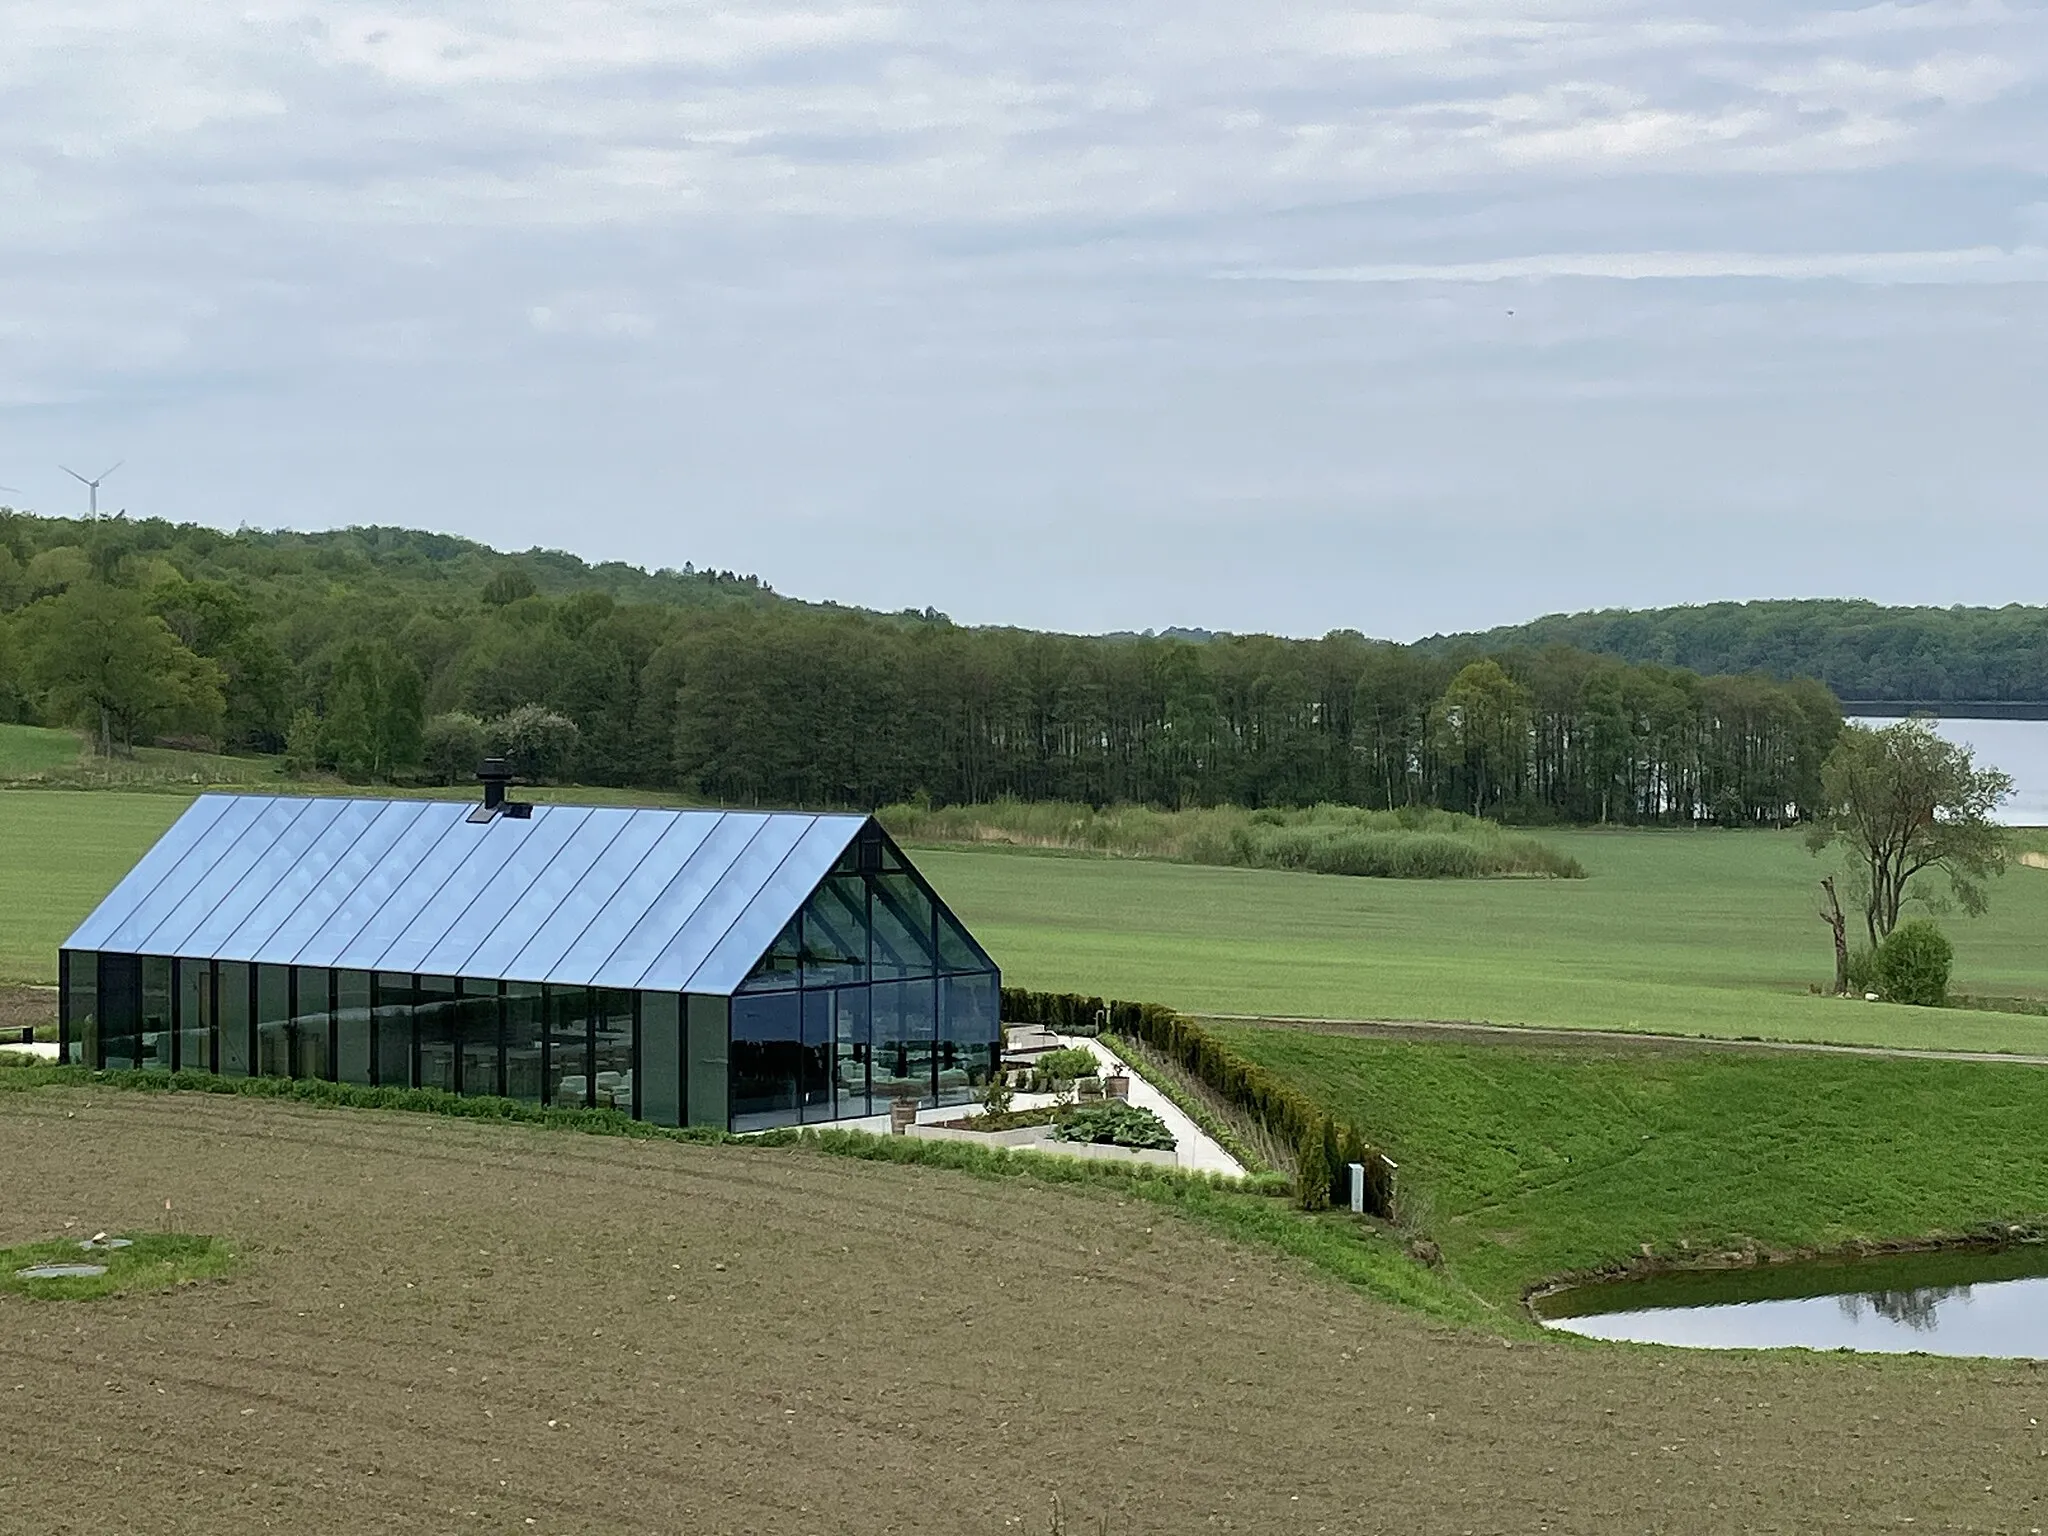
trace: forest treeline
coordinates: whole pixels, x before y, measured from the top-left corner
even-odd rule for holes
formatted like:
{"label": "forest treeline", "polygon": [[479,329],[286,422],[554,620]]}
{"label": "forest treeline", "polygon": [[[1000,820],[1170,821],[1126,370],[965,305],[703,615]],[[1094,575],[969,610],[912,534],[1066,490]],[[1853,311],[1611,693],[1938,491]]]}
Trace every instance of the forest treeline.
{"label": "forest treeline", "polygon": [[1649,610],[1610,610],[1546,616],[1526,624],[1475,634],[1433,637],[1422,645],[1433,653],[1452,654],[1561,645],[1627,660],[1717,674],[1760,672],[1782,679],[1813,678],[1844,700],[1913,702],[1975,701],[2048,702],[2048,608],[2013,604],[2001,607],[1888,607],[1865,601],[1828,599],[1734,602]]}
{"label": "forest treeline", "polygon": [[792,603],[733,573],[635,571],[546,552],[504,555],[463,540],[390,529],[275,535],[106,518],[95,524],[0,513],[0,715],[85,727],[107,748],[155,740],[208,740],[360,779],[467,776],[482,749],[507,751],[526,775],[665,789],[730,803],[874,806],[901,801],[966,805],[1008,797],[1096,804],[1433,807],[1516,821],[1778,823],[1810,807],[1841,715],[1821,685],[1627,663],[1560,646],[1432,651],[1339,632],[1311,642],[1262,636],[1088,637],[956,626],[934,612],[888,615]]}

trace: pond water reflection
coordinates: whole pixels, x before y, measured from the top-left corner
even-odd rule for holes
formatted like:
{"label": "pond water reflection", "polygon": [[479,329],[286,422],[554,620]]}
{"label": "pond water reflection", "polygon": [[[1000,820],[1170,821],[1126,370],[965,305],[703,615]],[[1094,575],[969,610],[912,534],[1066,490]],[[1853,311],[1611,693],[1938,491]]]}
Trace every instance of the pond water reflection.
{"label": "pond water reflection", "polygon": [[2048,1358],[2048,1244],[1997,1249],[1830,1260],[1729,1270],[1693,1271],[1571,1288],[1537,1300],[1534,1308],[1547,1326],[1596,1338],[1700,1348],[1803,1348],[2015,1358]]}

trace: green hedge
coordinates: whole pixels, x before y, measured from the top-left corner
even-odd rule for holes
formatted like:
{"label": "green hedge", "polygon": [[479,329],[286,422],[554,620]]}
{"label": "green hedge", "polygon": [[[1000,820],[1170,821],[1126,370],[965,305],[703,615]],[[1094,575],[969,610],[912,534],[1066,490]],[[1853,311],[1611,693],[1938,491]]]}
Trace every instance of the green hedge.
{"label": "green hedge", "polygon": [[[1385,1217],[1393,1216],[1393,1164],[1358,1126],[1332,1120],[1312,1099],[1268,1070],[1243,1058],[1194,1022],[1161,1005],[1110,1000],[1088,996],[1004,988],[1001,1011],[1005,1022],[1037,1025],[1066,1033],[1074,1023],[1103,1024],[1112,1032],[1138,1039],[1176,1062],[1224,1100],[1250,1114],[1281,1145],[1300,1148],[1312,1139],[1319,1147],[1334,1144],[1355,1150],[1366,1168],[1366,1205],[1369,1212]],[[1348,1170],[1339,1166],[1330,1169],[1326,1199],[1342,1207],[1349,1205]],[[1318,1192],[1302,1191],[1312,1201]]]}

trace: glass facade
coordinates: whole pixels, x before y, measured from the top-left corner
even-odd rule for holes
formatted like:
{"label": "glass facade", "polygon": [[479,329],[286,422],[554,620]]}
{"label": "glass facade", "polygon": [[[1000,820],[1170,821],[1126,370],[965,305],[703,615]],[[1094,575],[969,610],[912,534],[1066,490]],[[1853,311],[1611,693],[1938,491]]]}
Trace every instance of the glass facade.
{"label": "glass facade", "polygon": [[505,1086],[504,1095],[524,1103],[539,1104],[543,1098],[544,1062],[544,987],[534,983],[504,983],[502,996]]}
{"label": "glass facade", "polygon": [[339,1082],[369,1086],[373,1080],[372,980],[367,972],[342,970],[335,972],[335,1075]]}
{"label": "glass facade", "polygon": [[[64,1059],[97,1068],[149,1068],[295,1077],[511,1098],[531,1104],[615,1110],[662,1125],[710,1125],[745,1130],[867,1117],[906,1097],[927,1105],[963,1102],[981,1091],[1000,1056],[998,969],[871,821],[837,858],[826,848],[802,879],[812,887],[793,917],[758,922],[763,903],[795,900],[787,870],[744,918],[770,937],[731,996],[612,985],[520,982],[470,976],[78,950],[60,954],[60,1021]],[[598,954],[604,942],[565,918],[548,942],[564,952]],[[635,880],[622,853],[606,879],[608,889]],[[629,824],[635,853],[654,838]],[[575,897],[596,911],[602,892]]]}

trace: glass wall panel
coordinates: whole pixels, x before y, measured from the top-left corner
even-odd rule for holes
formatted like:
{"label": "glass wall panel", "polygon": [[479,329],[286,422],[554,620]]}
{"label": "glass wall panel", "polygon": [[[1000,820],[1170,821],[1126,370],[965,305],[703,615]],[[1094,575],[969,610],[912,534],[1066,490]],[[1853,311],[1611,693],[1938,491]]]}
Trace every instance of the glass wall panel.
{"label": "glass wall panel", "polygon": [[409,1087],[413,1083],[414,979],[411,975],[379,972],[375,978],[374,1017],[377,1083],[382,1086]]}
{"label": "glass wall panel", "polygon": [[799,1057],[798,1098],[802,1119],[807,1122],[829,1121],[835,1117],[833,1086],[835,1043],[834,1016],[834,993],[827,989],[803,992],[801,1052]]}
{"label": "glass wall panel", "polygon": [[499,989],[498,982],[467,979],[459,983],[460,996],[455,1013],[459,1052],[460,1092],[474,1096],[497,1096],[503,1092]]}
{"label": "glass wall panel", "polygon": [[857,876],[837,876],[826,881],[807,903],[803,913],[802,977],[805,988],[856,984],[867,980],[868,930],[866,883]]}
{"label": "glass wall panel", "polygon": [[682,1124],[682,999],[674,993],[646,993],[640,995],[639,1057],[636,1069],[639,1098],[639,1117],[664,1127]]}
{"label": "glass wall panel", "polygon": [[178,1034],[175,1064],[181,1071],[210,1072],[212,1068],[212,1009],[213,995],[211,962],[203,960],[180,960],[175,963],[178,996],[177,1019]]}
{"label": "glass wall panel", "polygon": [[835,999],[836,1066],[835,1072],[838,1113],[841,1118],[863,1116],[869,1113],[868,1064],[870,1054],[869,991],[868,987],[845,987],[828,994]]}
{"label": "glass wall panel", "polygon": [[336,1005],[336,1076],[342,1082],[368,1086],[373,1080],[371,977],[368,972],[344,970],[335,973]]}
{"label": "glass wall panel", "polygon": [[756,964],[743,985],[748,990],[775,990],[798,987],[801,947],[802,913],[788,923]]}
{"label": "glass wall panel", "polygon": [[70,951],[63,956],[65,988],[62,997],[64,1031],[71,1061],[95,1068],[100,1065],[99,999],[99,954],[95,951]]}
{"label": "glass wall panel", "polygon": [[876,979],[932,975],[936,967],[932,943],[933,910],[930,902],[916,882],[907,873],[876,876],[872,881],[873,968]]}
{"label": "glass wall panel", "polygon": [[133,955],[101,953],[99,984],[102,1048],[105,1067],[110,1070],[133,1069],[139,1060],[142,1000],[140,958]]}
{"label": "glass wall panel", "polygon": [[966,932],[963,926],[943,906],[936,909],[939,966],[942,971],[988,971],[993,963]]}
{"label": "glass wall panel", "polygon": [[684,1077],[689,1124],[729,1128],[731,1109],[729,1095],[729,1002],[723,997],[693,995],[686,998],[686,1065]]}
{"label": "glass wall panel", "polygon": [[216,1006],[218,1026],[216,1044],[217,1071],[223,1076],[247,1076],[251,1074],[252,1062],[251,966],[243,962],[221,961],[216,965]]}
{"label": "glass wall panel", "polygon": [[415,1032],[418,1087],[456,1092],[457,1009],[456,984],[453,978],[420,976],[418,980],[415,1004]]}
{"label": "glass wall panel", "polygon": [[902,1097],[930,1101],[934,1095],[933,1066],[935,987],[931,980],[876,984],[871,989],[873,1052],[871,1091],[875,1103]]}
{"label": "glass wall panel", "polygon": [[587,1107],[593,1102],[590,1078],[590,992],[583,988],[548,987],[547,992],[547,1047],[551,1105],[575,1108]]}
{"label": "glass wall panel", "polygon": [[732,1101],[732,1129],[740,1131],[797,1123],[800,1119],[799,1086],[803,1050],[800,997],[787,993],[734,996],[731,1005],[730,1077]]}
{"label": "glass wall panel", "polygon": [[290,1042],[292,1019],[290,967],[264,964],[256,966],[256,1075],[290,1077]]}
{"label": "glass wall panel", "polygon": [[940,982],[939,1093],[940,1103],[958,1103],[977,1096],[996,1067],[1000,1052],[997,977],[993,972],[942,978]]}
{"label": "glass wall panel", "polygon": [[543,990],[538,984],[506,983],[504,987],[505,1096],[533,1104],[541,1103],[543,1094],[544,1029]]}
{"label": "glass wall panel", "polygon": [[634,992],[619,990],[607,990],[596,993],[595,1033],[593,1042],[594,1102],[598,1108],[613,1107],[631,1114],[634,1102]]}
{"label": "glass wall panel", "polygon": [[171,1061],[173,1017],[172,1002],[172,962],[168,957],[144,956],[141,960],[141,1018],[138,1042],[138,1067],[167,1070]]}
{"label": "glass wall panel", "polygon": [[332,972],[325,969],[299,968],[294,971],[293,1013],[291,1024],[291,1075],[301,1078],[332,1079],[330,1052],[332,1027],[330,996]]}

